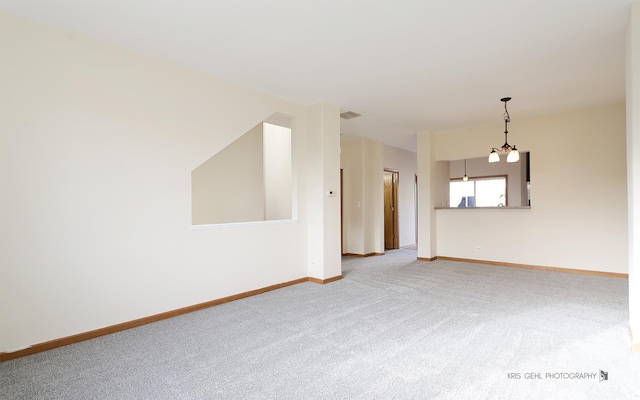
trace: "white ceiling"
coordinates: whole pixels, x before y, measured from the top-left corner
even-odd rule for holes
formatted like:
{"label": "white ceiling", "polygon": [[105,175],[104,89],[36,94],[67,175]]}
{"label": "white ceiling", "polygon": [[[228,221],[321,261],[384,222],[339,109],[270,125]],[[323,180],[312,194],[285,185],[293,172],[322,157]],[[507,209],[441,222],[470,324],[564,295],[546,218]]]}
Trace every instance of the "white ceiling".
{"label": "white ceiling", "polygon": [[58,26],[208,73],[223,79],[304,104],[327,102],[363,115],[342,123],[341,131],[347,135],[373,138],[398,147],[415,150],[415,132],[449,129],[475,123],[502,121],[503,106],[500,97],[512,96],[509,108],[512,120],[558,111],[624,100],[625,89],[625,30],[630,0],[273,0],[1,0],[0,9]]}

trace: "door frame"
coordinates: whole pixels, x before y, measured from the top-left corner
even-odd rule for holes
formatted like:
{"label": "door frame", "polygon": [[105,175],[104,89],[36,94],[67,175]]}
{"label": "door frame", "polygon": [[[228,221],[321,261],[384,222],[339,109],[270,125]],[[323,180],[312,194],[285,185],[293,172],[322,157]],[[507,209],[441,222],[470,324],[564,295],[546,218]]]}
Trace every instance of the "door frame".
{"label": "door frame", "polygon": [[340,168],[340,235],[341,251],[341,255],[344,255],[344,227],[343,206],[343,192],[344,194],[343,187],[343,168]]}
{"label": "door frame", "polygon": [[419,225],[418,214],[418,176],[416,172],[414,175],[414,196],[415,218],[415,241],[416,247],[418,244],[418,229]]}
{"label": "door frame", "polygon": [[399,229],[398,206],[398,198],[399,176],[399,171],[395,169],[385,168],[384,171],[392,174],[392,207],[393,238],[393,245],[392,249],[399,249]]}

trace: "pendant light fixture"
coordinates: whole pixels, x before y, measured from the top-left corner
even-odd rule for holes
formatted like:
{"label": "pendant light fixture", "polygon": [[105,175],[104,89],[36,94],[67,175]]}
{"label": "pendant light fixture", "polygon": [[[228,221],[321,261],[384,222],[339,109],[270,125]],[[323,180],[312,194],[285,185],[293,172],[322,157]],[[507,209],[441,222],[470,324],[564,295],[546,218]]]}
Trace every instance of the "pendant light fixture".
{"label": "pendant light fixture", "polygon": [[510,121],[510,117],[507,108],[507,102],[511,100],[510,96],[501,99],[502,102],[504,102],[505,114],[504,112],[505,130],[504,132],[505,136],[505,143],[499,148],[494,148],[493,147],[488,160],[490,163],[499,162],[500,160],[499,152],[507,153],[507,162],[515,162],[519,161],[519,152],[514,144],[513,146],[508,144],[507,140],[508,130],[508,124]]}
{"label": "pendant light fixture", "polygon": [[469,179],[467,175],[467,167],[466,169],[467,164],[467,160],[465,158],[464,163],[464,175],[462,179],[462,180],[466,182]]}

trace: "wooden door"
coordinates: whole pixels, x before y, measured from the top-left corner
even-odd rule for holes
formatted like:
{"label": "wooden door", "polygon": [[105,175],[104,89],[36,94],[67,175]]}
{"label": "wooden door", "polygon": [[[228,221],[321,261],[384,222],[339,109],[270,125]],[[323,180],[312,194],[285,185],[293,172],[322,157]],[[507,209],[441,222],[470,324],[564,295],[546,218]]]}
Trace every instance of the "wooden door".
{"label": "wooden door", "polygon": [[398,171],[385,169],[384,174],[384,225],[385,249],[399,249],[398,219],[397,199],[398,183]]}

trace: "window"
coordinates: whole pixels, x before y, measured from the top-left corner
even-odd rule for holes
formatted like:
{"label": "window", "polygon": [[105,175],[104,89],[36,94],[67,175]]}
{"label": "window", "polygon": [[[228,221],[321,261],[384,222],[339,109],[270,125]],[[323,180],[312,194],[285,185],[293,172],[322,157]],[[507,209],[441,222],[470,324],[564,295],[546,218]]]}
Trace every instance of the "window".
{"label": "window", "polygon": [[490,177],[484,177],[470,178],[466,182],[461,179],[452,179],[450,182],[450,207],[502,207],[508,205],[507,194],[507,176],[492,176]]}

